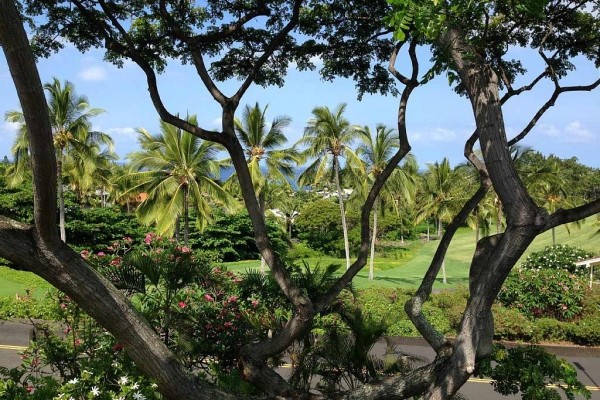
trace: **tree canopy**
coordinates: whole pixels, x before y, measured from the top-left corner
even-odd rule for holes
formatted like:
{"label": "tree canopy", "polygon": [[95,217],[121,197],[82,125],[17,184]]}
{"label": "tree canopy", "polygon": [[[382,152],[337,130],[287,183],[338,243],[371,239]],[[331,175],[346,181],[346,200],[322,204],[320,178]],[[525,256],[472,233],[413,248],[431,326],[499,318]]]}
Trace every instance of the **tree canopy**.
{"label": "tree canopy", "polygon": [[[151,98],[161,120],[205,140],[220,143],[229,151],[253,227],[257,246],[270,268],[273,278],[293,308],[287,323],[270,338],[245,345],[238,356],[241,375],[269,397],[303,398],[307,393],[293,388],[266,363],[309,332],[313,318],[328,307],[366,263],[370,236],[370,214],[381,188],[410,149],[406,120],[411,93],[437,74],[446,74],[459,94],[467,96],[472,106],[475,131],[465,144],[465,155],[480,176],[480,186],[448,225],[421,285],[405,308],[415,326],[438,354],[434,361],[407,374],[364,385],[348,393],[348,399],[405,398],[446,399],[455,393],[475,371],[476,361],[490,354],[493,328],[490,307],[512,267],[537,235],[550,229],[600,212],[600,199],[595,197],[576,207],[549,212],[536,204],[520,179],[510,153],[510,146],[524,138],[562,93],[591,90],[600,85],[600,79],[569,87],[561,80],[574,70],[573,58],[582,55],[598,66],[600,38],[598,2],[530,0],[524,2],[486,1],[354,1],[350,2],[285,0],[239,2],[209,1],[201,3],[178,1],[39,1],[25,0],[22,11],[32,18],[36,54],[46,55],[62,46],[60,39],[70,41],[83,52],[93,47],[106,48],[106,60],[119,64],[129,58],[145,73]],[[373,182],[361,211],[361,242],[356,261],[323,293],[311,298],[293,279],[272,245],[256,197],[245,154],[235,132],[234,113],[250,85],[283,85],[290,62],[300,68],[312,68],[311,56],[319,56],[323,61],[322,75],[327,79],[343,76],[356,79],[358,93],[391,93],[400,95],[397,128],[399,147]],[[82,259],[59,241],[56,229],[56,189],[47,184],[56,181],[56,163],[45,101],[29,45],[13,0],[0,0],[0,40],[11,69],[31,137],[34,178],[34,229],[3,217],[0,222],[0,255],[34,272],[65,292],[120,340],[141,370],[157,381],[162,394],[171,399],[214,398],[239,398],[208,383],[191,378],[134,308],[112,285],[88,267]],[[492,186],[501,201],[507,222],[505,232],[479,240],[470,270],[470,298],[454,342],[435,331],[422,312],[453,235]],[[221,132],[210,131],[179,117],[163,105],[156,78],[170,58],[193,65],[208,93],[223,107]],[[501,107],[517,95],[534,89],[544,79],[554,85],[552,94],[517,136],[508,139]],[[511,47],[529,47],[541,57],[545,66],[527,85],[517,86],[518,78],[526,72],[519,60],[512,59],[508,51]],[[421,77],[417,46],[429,46],[434,66]],[[231,78],[240,79],[239,89],[229,98],[219,89],[216,82]],[[408,75],[395,68],[399,56],[411,60]],[[474,150],[475,142],[481,143],[481,157]]]}

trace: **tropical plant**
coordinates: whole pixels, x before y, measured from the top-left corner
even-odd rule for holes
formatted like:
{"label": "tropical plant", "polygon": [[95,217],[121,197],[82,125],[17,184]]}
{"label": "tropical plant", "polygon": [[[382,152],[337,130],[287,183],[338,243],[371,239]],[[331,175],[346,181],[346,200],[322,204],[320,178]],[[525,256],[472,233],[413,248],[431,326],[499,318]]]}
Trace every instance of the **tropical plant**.
{"label": "tropical plant", "polygon": [[[198,214],[196,221],[198,229],[203,229],[210,220],[214,202],[231,208],[235,203],[233,199],[216,181],[220,173],[220,164],[215,158],[221,147],[214,143],[203,140],[161,120],[160,124],[161,134],[153,135],[143,128],[138,129],[140,150],[129,155],[134,171],[126,177],[132,181],[131,191],[146,192],[148,197],[138,206],[137,213],[143,223],[148,224],[156,223],[156,231],[161,235],[174,235],[179,239],[177,229],[180,218],[183,218],[183,243],[189,245],[189,219],[190,205],[195,208]],[[196,116],[187,117],[189,123],[196,123]]]}
{"label": "tropical plant", "polygon": [[361,161],[355,153],[349,146],[360,136],[359,129],[351,125],[349,121],[343,115],[347,104],[341,104],[332,111],[327,107],[317,107],[312,110],[313,118],[309,120],[303,136],[296,145],[307,147],[302,154],[307,158],[314,158],[314,160],[299,177],[299,185],[303,187],[309,183],[317,184],[332,176],[335,184],[341,216],[346,262],[346,269],[350,267],[350,254],[347,223],[344,207],[344,196],[340,179],[340,158],[345,158],[346,166],[350,171],[354,168],[363,169]]}
{"label": "tropical plant", "polygon": [[[359,130],[361,143],[355,152],[365,162],[367,174],[367,178],[364,182],[372,183],[381,173],[395,152],[399,147],[399,139],[394,129],[390,129],[384,125],[380,124],[376,126],[375,138],[374,139],[368,125]],[[373,207],[373,220],[371,240],[370,258],[368,280],[374,279],[374,268],[375,246],[377,235],[377,220],[378,212],[383,211],[382,197],[381,193]],[[395,174],[400,176],[400,171]],[[406,189],[401,193],[407,193]],[[385,185],[383,190],[385,191]]]}
{"label": "tropical plant", "polygon": [[[66,241],[63,172],[63,166],[71,160],[80,167],[79,175],[82,181],[91,179],[90,173],[91,166],[98,162],[100,153],[100,145],[108,146],[107,158],[112,150],[113,142],[109,136],[101,132],[92,131],[90,119],[105,111],[97,108],[91,108],[86,97],[77,95],[73,84],[66,80],[63,85],[58,78],[53,78],[53,82],[45,84],[44,88],[48,94],[48,108],[53,136],[53,141],[56,152],[57,164],[57,184],[60,236],[62,241]],[[29,135],[22,112],[14,110],[6,113],[5,117],[6,121],[19,123],[21,127],[15,139],[12,149],[14,160],[13,183],[19,183],[18,179],[23,178],[23,172],[29,165]]]}

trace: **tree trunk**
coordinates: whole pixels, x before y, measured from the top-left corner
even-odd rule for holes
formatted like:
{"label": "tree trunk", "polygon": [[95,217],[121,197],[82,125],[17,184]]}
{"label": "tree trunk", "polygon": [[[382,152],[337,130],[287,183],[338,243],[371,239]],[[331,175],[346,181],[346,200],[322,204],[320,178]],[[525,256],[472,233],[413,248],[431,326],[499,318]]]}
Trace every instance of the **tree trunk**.
{"label": "tree trunk", "polygon": [[373,225],[371,242],[370,255],[369,273],[368,277],[369,281],[374,279],[374,265],[375,247],[377,231],[377,221],[378,215],[377,217],[378,207],[378,200],[374,204],[373,211],[374,215],[373,216]]}
{"label": "tree trunk", "polygon": [[427,232],[426,236],[427,238],[427,242],[431,241],[430,240],[430,233],[429,218],[427,218]]}
{"label": "tree trunk", "polygon": [[61,149],[57,162],[57,190],[58,198],[59,218],[60,240],[66,243],[65,215],[64,189],[62,179],[62,151]]}
{"label": "tree trunk", "polygon": [[442,227],[443,229],[442,223],[443,225],[441,218],[436,222],[438,222],[437,227],[437,233],[438,241],[441,238],[442,234]]}
{"label": "tree trunk", "polygon": [[441,267],[442,273],[442,282],[443,284],[447,284],[447,279],[445,263],[445,258],[442,262],[442,269]]}
{"label": "tree trunk", "polygon": [[476,245],[479,241],[480,239],[480,224],[478,208],[477,206],[474,211],[475,219],[475,239]]}
{"label": "tree trunk", "polygon": [[555,230],[554,226],[551,230],[552,234],[552,240],[553,246],[556,246],[556,239]]}
{"label": "tree trunk", "polygon": [[184,244],[185,246],[189,246],[189,188],[185,185],[183,189],[184,191],[184,205],[183,209],[184,227]]}
{"label": "tree trunk", "polygon": [[345,214],[343,195],[340,183],[339,176],[339,161],[336,155],[333,156],[334,172],[334,176],[336,187],[337,188],[339,205],[341,213],[342,225],[344,240],[345,251],[346,261],[346,269],[348,270],[350,267],[350,254],[349,245],[348,232]]}
{"label": "tree trunk", "polygon": [[[261,190],[258,196],[258,202],[260,211],[263,218],[265,221],[265,209],[266,199],[264,194],[264,190]],[[260,271],[263,275],[266,271],[266,262],[263,256],[259,252],[260,256]]]}

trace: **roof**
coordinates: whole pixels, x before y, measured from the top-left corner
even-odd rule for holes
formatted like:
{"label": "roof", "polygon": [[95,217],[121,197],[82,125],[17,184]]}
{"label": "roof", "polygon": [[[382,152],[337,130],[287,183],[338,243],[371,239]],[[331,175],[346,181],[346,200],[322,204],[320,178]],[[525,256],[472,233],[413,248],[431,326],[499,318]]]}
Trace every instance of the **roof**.
{"label": "roof", "polygon": [[574,264],[578,266],[584,265],[588,265],[591,264],[600,263],[600,256],[596,257],[595,257],[579,261]]}

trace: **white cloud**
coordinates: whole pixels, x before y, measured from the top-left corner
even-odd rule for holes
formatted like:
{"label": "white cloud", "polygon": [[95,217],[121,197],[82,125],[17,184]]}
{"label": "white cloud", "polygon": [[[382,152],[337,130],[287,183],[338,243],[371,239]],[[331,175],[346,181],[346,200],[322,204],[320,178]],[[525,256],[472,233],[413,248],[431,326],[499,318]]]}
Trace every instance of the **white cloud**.
{"label": "white cloud", "polygon": [[593,141],[596,137],[593,132],[585,127],[578,121],[572,121],[564,129],[567,136],[565,138],[566,141],[580,143],[588,143]]}
{"label": "white cloud", "polygon": [[18,131],[20,127],[20,123],[14,122],[4,122],[0,127],[0,131],[3,135],[2,136],[14,135]]}
{"label": "white cloud", "polygon": [[110,134],[108,135],[122,136],[130,138],[133,138],[137,137],[137,133],[135,129],[136,128],[128,127],[118,127],[114,128],[109,128],[105,130],[105,133]]}
{"label": "white cloud", "polygon": [[548,136],[555,137],[559,136],[560,135],[560,131],[555,125],[545,124],[540,124],[537,129],[542,133]]}
{"label": "white cloud", "polygon": [[423,130],[410,131],[408,132],[409,140],[414,141],[422,141],[445,142],[450,142],[456,140],[459,136],[455,131],[440,127],[434,128],[427,128]]}
{"label": "white cloud", "polygon": [[223,118],[219,117],[217,118],[216,118],[211,121],[211,125],[215,127],[221,128],[222,126],[222,119]]}
{"label": "white cloud", "polygon": [[102,67],[98,66],[91,66],[81,71],[78,75],[81,79],[88,81],[99,81],[107,79],[108,75],[106,70]]}
{"label": "white cloud", "polygon": [[563,127],[559,127],[551,124],[541,124],[537,127],[537,131],[549,137],[554,138],[562,142],[575,143],[589,143],[594,141],[597,137],[592,131],[584,126],[581,122],[576,120],[577,121],[572,121]]}

